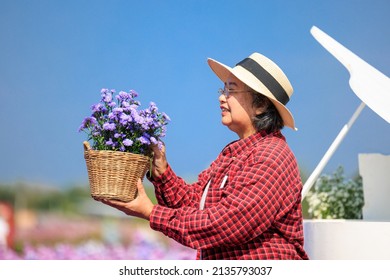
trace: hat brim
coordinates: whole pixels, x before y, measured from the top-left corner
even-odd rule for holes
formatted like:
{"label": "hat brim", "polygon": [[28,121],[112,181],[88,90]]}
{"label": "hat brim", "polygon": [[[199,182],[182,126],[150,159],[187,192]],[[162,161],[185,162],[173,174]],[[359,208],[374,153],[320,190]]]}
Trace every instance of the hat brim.
{"label": "hat brim", "polygon": [[274,97],[267,87],[263,84],[250,73],[243,68],[239,66],[232,68],[211,58],[208,58],[207,61],[210,67],[213,71],[220,79],[224,84],[230,75],[233,75],[256,92],[265,96],[270,99],[275,106],[283,120],[284,125],[296,130],[295,123],[292,113],[280,102]]}

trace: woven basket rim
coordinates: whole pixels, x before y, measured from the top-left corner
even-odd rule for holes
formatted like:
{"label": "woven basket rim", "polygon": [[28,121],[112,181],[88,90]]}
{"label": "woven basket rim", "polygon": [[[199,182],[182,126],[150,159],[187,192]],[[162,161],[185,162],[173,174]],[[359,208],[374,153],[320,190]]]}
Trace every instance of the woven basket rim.
{"label": "woven basket rim", "polygon": [[121,155],[133,155],[143,157],[146,159],[150,159],[151,157],[152,156],[141,154],[126,151],[122,151],[104,150],[96,150],[91,148],[89,142],[85,141],[83,142],[84,148],[84,152],[95,153],[111,153]]}

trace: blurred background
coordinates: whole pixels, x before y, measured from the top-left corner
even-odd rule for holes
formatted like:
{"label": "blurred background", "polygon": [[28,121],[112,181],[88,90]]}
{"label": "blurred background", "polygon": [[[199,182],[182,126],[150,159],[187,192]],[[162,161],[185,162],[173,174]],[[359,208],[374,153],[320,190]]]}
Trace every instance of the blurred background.
{"label": "blurred background", "polygon": [[[0,258],[45,259],[93,258],[114,259],[194,259],[194,251],[176,243],[151,230],[145,222],[127,217],[93,200],[90,196],[82,143],[87,136],[77,131],[83,118],[91,114],[91,105],[100,101],[100,89],[136,90],[143,107],[153,100],[171,119],[165,140],[169,162],[177,174],[191,182],[195,180],[198,173],[208,166],[226,144],[236,139],[236,135],[221,125],[217,91],[222,84],[205,63],[209,56],[231,66],[254,52],[260,52],[274,60],[285,72],[290,79],[295,91],[288,106],[294,115],[298,131],[285,128],[283,132],[300,165],[303,181],[309,176],[343,126],[361,102],[348,85],[349,74],[346,69],[311,36],[310,29],[314,24],[387,76],[390,72],[389,46],[390,42],[390,2],[385,0],[307,1],[256,0],[222,1],[191,0],[185,1],[99,1],[0,0],[0,135],[0,238],[0,247],[13,249],[0,252]],[[356,178],[358,174],[358,153],[390,154],[390,125],[366,107],[325,168],[323,173],[332,173],[341,165],[347,178]],[[145,182],[153,200],[153,188]]]}

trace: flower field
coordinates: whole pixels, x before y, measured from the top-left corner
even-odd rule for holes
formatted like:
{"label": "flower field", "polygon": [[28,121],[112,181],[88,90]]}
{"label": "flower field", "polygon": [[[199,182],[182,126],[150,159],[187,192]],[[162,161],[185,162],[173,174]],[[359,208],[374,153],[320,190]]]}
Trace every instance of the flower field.
{"label": "flower field", "polygon": [[180,260],[195,259],[196,251],[183,246],[149,228],[148,224],[131,218],[83,217],[67,217],[51,214],[46,215],[28,214],[24,213],[17,216],[17,226],[14,239],[14,249],[0,248],[0,259],[5,260],[160,260]]}

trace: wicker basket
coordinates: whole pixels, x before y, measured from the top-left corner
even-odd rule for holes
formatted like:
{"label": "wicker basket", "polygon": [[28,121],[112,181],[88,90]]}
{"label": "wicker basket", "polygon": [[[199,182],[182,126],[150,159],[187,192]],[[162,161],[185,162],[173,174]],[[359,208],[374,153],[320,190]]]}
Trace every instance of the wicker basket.
{"label": "wicker basket", "polygon": [[113,199],[128,202],[133,200],[137,195],[137,182],[139,178],[143,179],[150,164],[150,158],[146,156],[127,152],[92,150],[88,142],[84,140],[84,156],[87,166],[91,195],[95,200],[104,199]]}

